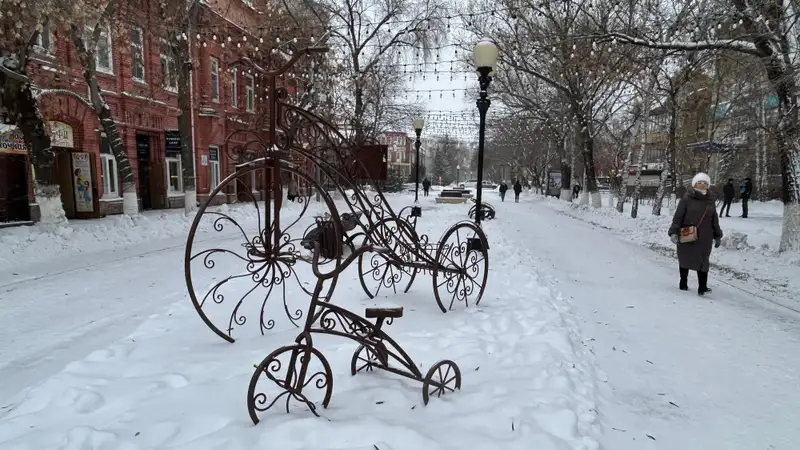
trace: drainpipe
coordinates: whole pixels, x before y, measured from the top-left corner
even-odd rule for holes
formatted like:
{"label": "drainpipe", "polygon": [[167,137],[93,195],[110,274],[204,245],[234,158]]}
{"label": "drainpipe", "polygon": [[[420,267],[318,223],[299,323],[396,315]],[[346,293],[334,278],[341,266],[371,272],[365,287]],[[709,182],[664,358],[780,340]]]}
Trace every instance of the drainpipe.
{"label": "drainpipe", "polygon": [[[192,153],[193,171],[195,182],[195,197],[199,189],[197,181],[198,179],[197,167],[195,131],[195,117],[193,104],[194,94],[193,86],[194,70],[190,70],[189,86],[190,104],[190,121],[192,145],[191,151]],[[192,36],[191,21],[190,21],[188,29],[189,30],[188,37],[189,58],[193,58]]]}

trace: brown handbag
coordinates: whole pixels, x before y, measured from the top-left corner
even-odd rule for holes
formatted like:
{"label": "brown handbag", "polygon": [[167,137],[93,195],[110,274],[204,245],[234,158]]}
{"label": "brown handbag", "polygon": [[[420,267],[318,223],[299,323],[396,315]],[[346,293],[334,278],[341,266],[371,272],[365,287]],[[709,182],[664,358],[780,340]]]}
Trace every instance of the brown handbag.
{"label": "brown handbag", "polygon": [[701,225],[706,215],[708,209],[708,205],[707,205],[701,218],[697,225],[698,226],[693,226],[683,227],[680,229],[679,242],[682,243],[689,243],[694,242],[698,240],[698,236],[697,227]]}

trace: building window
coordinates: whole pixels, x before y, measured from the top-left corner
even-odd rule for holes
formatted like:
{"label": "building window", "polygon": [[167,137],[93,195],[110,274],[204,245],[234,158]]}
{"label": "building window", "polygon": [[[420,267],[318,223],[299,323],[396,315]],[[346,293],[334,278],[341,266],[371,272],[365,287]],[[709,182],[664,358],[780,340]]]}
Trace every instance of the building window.
{"label": "building window", "polygon": [[167,176],[168,194],[172,195],[182,193],[182,181],[181,162],[179,158],[170,158],[166,158],[167,168]]}
{"label": "building window", "polygon": [[144,38],[143,29],[138,27],[133,27],[130,32],[132,67],[132,77],[135,81],[144,82],[145,78],[144,49]]}
{"label": "building window", "polygon": [[230,81],[231,91],[231,107],[238,108],[238,68],[231,68],[230,71],[231,83]]}
{"label": "building window", "polygon": [[[95,50],[96,71],[109,74],[113,74],[113,61],[111,37],[107,27],[101,27],[101,31],[97,43]],[[86,41],[90,42],[94,31],[91,27],[86,27]]]}
{"label": "building window", "polygon": [[162,72],[162,82],[164,89],[173,92],[177,92],[177,77],[175,52],[176,48],[169,46],[166,42],[162,42],[160,48],[160,60]]}
{"label": "building window", "polygon": [[214,57],[210,57],[210,67],[211,89],[211,98],[214,103],[219,103],[219,60]]}
{"label": "building window", "polygon": [[54,37],[50,28],[48,24],[44,24],[36,39],[35,47],[35,51],[49,55],[53,55],[55,52],[55,42]]}
{"label": "building window", "polygon": [[245,79],[246,107],[247,112],[253,112],[254,110],[255,99],[254,82],[254,76],[247,74],[245,74]]}
{"label": "building window", "polygon": [[117,198],[119,195],[117,175],[118,171],[116,161],[113,155],[109,154],[101,154],[101,173],[103,185],[103,194],[102,198]]}
{"label": "building window", "polygon": [[220,181],[220,175],[219,152],[219,147],[215,146],[209,146],[209,160],[210,182],[210,189],[213,190],[219,185]]}

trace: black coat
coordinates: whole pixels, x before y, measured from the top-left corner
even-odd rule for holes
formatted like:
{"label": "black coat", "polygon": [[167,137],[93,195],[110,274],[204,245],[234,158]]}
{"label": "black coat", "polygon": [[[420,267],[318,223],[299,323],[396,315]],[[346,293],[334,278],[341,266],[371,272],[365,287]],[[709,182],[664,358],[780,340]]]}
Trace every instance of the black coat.
{"label": "black coat", "polygon": [[501,193],[505,193],[508,189],[508,188],[507,184],[503,183],[501,183],[499,187],[499,192]]}
{"label": "black coat", "polygon": [[521,184],[518,182],[514,184],[513,189],[516,194],[518,194],[521,192],[522,188]]}
{"label": "black coat", "polygon": [[[669,235],[680,235],[680,229],[687,226],[697,226],[698,240],[692,243],[677,243],[677,251],[680,267],[691,270],[708,271],[710,266],[710,256],[715,238],[720,240],[723,236],[719,223],[719,218],[714,204],[714,200],[711,196],[703,194],[689,187],[684,198],[680,200],[674,215],[672,223],[669,229]],[[705,213],[705,218],[700,221]]]}
{"label": "black coat", "polygon": [[729,202],[733,200],[735,196],[735,190],[733,185],[732,182],[729,182],[724,185],[723,189],[723,193],[724,201]]}
{"label": "black coat", "polygon": [[740,198],[744,199],[748,199],[751,197],[752,191],[752,182],[750,181],[745,181],[744,185],[741,188],[741,193]]}

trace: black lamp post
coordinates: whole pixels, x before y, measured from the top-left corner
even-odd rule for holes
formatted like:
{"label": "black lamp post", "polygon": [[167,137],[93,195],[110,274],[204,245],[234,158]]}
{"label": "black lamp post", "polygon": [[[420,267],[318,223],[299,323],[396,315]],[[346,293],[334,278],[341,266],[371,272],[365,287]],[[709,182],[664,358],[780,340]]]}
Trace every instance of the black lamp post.
{"label": "black lamp post", "polygon": [[496,46],[491,40],[484,38],[475,45],[473,53],[474,61],[479,77],[478,77],[480,88],[479,98],[476,103],[479,111],[479,139],[477,177],[477,189],[475,219],[475,223],[479,226],[484,213],[484,209],[482,203],[482,193],[483,171],[486,114],[491,103],[488,97],[487,91],[494,74],[499,54]]}
{"label": "black lamp post", "polygon": [[412,208],[412,216],[417,217],[421,217],[421,208],[418,204],[418,192],[420,180],[420,151],[421,143],[420,138],[424,123],[422,116],[414,119],[412,124],[416,134],[415,149],[415,202]]}
{"label": "black lamp post", "polygon": [[457,165],[456,168],[457,173],[456,182],[456,187],[459,187],[459,183],[460,179],[459,174],[460,169],[460,165]]}

